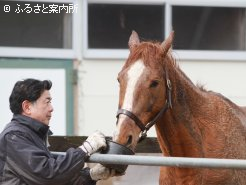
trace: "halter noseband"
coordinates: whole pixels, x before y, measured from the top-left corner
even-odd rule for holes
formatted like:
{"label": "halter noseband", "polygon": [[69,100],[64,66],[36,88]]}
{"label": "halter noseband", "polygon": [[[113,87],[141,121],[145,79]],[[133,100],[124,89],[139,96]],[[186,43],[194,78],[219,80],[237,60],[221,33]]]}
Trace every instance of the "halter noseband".
{"label": "halter noseband", "polygon": [[146,124],[146,127],[142,122],[136,115],[129,111],[125,109],[120,109],[117,111],[117,115],[116,116],[118,120],[120,114],[123,114],[127,116],[133,120],[141,130],[141,135],[139,139],[139,142],[146,138],[147,136],[147,132],[157,121],[161,116],[164,113],[169,109],[167,108],[172,108],[171,95],[172,85],[171,87],[171,82],[168,75],[167,70],[165,70],[166,76],[167,94],[167,98],[165,103],[163,107],[160,111],[154,118],[153,120]]}

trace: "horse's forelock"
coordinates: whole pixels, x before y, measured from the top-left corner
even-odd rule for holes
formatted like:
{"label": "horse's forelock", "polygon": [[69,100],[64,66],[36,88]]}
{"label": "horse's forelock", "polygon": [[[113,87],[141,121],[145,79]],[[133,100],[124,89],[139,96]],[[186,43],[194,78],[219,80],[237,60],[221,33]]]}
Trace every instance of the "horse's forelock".
{"label": "horse's forelock", "polygon": [[146,66],[151,66],[152,64],[156,64],[157,61],[158,63],[159,61],[160,65],[165,66],[165,62],[168,61],[174,66],[177,66],[176,63],[175,59],[172,56],[172,54],[170,50],[166,55],[164,55],[165,51],[164,52],[163,48],[160,43],[156,42],[141,42],[139,46],[131,50],[131,52],[126,62],[125,67],[129,66],[136,61],[140,59],[143,61]]}
{"label": "horse's forelock", "polygon": [[142,42],[140,45],[132,50],[126,63],[126,65],[130,65],[136,61],[140,59],[143,61],[146,66],[149,66],[151,62],[158,61],[156,60],[160,61],[163,58],[162,53],[163,55],[163,50],[159,43],[146,42]]}

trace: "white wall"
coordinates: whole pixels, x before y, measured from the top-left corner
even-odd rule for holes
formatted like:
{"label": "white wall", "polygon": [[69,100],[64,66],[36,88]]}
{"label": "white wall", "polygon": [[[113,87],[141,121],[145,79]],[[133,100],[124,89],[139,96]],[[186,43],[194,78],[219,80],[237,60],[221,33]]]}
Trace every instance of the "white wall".
{"label": "white wall", "polygon": [[79,112],[78,116],[79,124],[79,135],[88,135],[96,130],[100,130],[107,135],[111,136],[115,125],[116,121],[115,117],[118,105],[118,89],[117,74],[121,67],[122,62],[116,61],[104,61],[106,60],[93,61],[83,61],[83,65],[80,66],[79,83]]}
{"label": "white wall", "polygon": [[207,61],[191,62],[183,61],[185,62],[180,62],[180,66],[183,70],[190,78],[196,85],[197,83],[205,85],[204,86],[207,90],[211,90],[222,94],[231,100],[235,103],[241,106],[246,106],[246,86],[243,84],[246,79],[246,61],[228,61],[224,62],[220,61]]}
{"label": "white wall", "polygon": [[16,81],[25,79],[26,78],[36,78],[40,80],[47,80],[45,79],[51,80],[53,84],[51,89],[52,103],[54,110],[52,118],[50,122],[50,126],[52,131],[53,131],[54,135],[66,135],[66,111],[65,106],[66,108],[65,95],[66,97],[65,90],[65,70],[61,69],[7,69],[3,68],[5,69],[0,69],[0,81],[1,85],[0,98],[0,103],[1,101],[0,108],[1,112],[0,117],[0,132],[6,124],[10,122],[12,117],[12,113],[9,108],[9,97]]}
{"label": "white wall", "polygon": [[[80,68],[79,91],[80,95],[79,100],[79,135],[88,135],[94,131],[99,130],[111,137],[115,127],[116,120],[115,116],[118,108],[118,91],[119,91],[117,79],[117,75],[124,63],[124,60],[84,60]],[[179,66],[195,84],[199,83],[204,85],[207,90],[212,90],[221,93],[239,105],[246,105],[246,86],[244,82],[246,79],[246,61],[241,62],[239,61],[228,61],[224,62],[220,61],[178,61]],[[156,136],[154,127],[148,132],[148,136]]]}

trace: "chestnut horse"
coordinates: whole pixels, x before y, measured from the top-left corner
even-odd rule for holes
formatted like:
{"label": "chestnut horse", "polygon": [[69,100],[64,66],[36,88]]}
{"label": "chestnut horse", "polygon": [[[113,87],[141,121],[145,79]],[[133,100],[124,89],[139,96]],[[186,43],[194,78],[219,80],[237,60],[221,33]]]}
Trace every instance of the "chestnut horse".
{"label": "chestnut horse", "polygon": [[[173,31],[163,43],[145,42],[140,42],[139,38],[137,33],[133,31],[128,43],[130,51],[129,57],[118,75],[118,80],[120,85],[119,104],[119,109],[117,115],[117,127],[113,137],[113,140],[134,150],[139,140],[140,136],[145,138],[147,130],[153,125],[155,125],[158,140],[163,156],[184,157],[215,158],[242,159],[246,159],[246,113],[245,109],[235,104],[220,94],[211,91],[207,91],[203,88],[195,85],[191,81],[178,66],[171,52],[171,47],[174,35]],[[246,185],[246,170],[220,169],[196,168],[161,167],[160,172],[159,184],[164,185]]]}

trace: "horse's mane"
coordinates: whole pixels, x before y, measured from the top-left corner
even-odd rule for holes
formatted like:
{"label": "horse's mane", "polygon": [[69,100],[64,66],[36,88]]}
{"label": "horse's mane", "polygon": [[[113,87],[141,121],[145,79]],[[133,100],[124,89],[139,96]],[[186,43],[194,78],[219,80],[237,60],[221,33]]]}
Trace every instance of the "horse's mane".
{"label": "horse's mane", "polygon": [[207,92],[209,90],[206,89],[204,84],[197,83],[196,86],[202,91]]}

